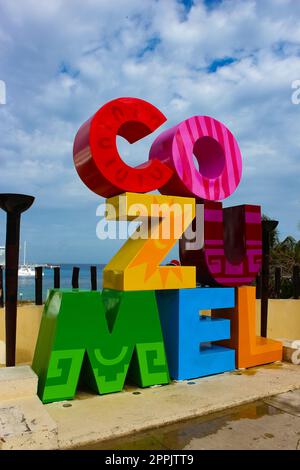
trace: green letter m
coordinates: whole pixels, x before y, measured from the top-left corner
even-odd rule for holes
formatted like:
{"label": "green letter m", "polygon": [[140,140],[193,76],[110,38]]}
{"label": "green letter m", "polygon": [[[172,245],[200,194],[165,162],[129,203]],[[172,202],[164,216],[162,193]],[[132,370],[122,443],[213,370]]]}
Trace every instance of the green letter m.
{"label": "green letter m", "polygon": [[125,292],[106,289],[102,291],[51,290],[44,309],[32,367],[39,377],[38,394],[44,403],[74,398],[79,379],[100,394],[122,391],[127,373],[134,382],[143,387],[170,382],[162,334],[154,291],[135,291]]}

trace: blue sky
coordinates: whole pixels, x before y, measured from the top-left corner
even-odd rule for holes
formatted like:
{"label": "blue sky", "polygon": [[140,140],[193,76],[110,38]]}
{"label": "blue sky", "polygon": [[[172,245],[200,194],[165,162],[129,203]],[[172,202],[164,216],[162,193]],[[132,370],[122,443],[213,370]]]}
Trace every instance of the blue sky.
{"label": "blue sky", "polygon": [[[36,203],[23,217],[22,238],[27,240],[29,260],[33,262],[107,262],[121,243],[110,241],[99,241],[96,236],[96,208],[101,199],[84,186],[73,167],[72,154],[73,139],[79,126],[107,101],[120,96],[135,96],[148,100],[163,111],[169,120],[156,133],[132,146],[119,142],[125,161],[133,165],[147,159],[149,148],[156,134],[194,114],[213,116],[226,124],[238,139],[243,157],[243,179],[236,192],[224,202],[225,206],[246,203],[260,204],[266,214],[279,220],[281,237],[291,234],[299,238],[300,205],[299,188],[300,160],[299,106],[291,104],[292,81],[300,78],[300,3],[292,0],[226,0],[222,1],[130,0],[71,0],[0,0],[0,79],[7,83],[7,104],[0,107],[0,192],[21,192],[36,195]],[[5,239],[5,218],[0,214],[0,244]]]}

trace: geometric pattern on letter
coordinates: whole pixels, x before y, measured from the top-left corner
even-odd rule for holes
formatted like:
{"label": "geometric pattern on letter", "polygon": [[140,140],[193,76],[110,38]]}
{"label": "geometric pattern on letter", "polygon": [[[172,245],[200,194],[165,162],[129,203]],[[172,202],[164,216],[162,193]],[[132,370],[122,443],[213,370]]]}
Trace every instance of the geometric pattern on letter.
{"label": "geometric pattern on letter", "polygon": [[114,217],[118,220],[134,220],[138,217],[144,220],[138,231],[144,230],[143,236],[136,236],[137,232],[132,235],[104,268],[103,275],[103,287],[117,290],[128,291],[187,288],[196,287],[196,268],[191,266],[184,267],[180,266],[159,266],[182,234],[191,223],[195,216],[195,200],[191,198],[186,198],[146,194],[126,193],[106,201],[115,208]]}
{"label": "geometric pattern on letter", "polygon": [[238,286],[251,283],[255,278],[261,269],[262,249],[261,206],[244,205],[222,209],[222,202],[206,202],[204,206],[204,247],[193,252],[185,249],[186,241],[183,237],[180,241],[180,258],[183,265],[195,263],[197,271],[197,281],[206,285]]}
{"label": "geometric pattern on letter", "polygon": [[[44,309],[32,367],[39,377],[38,394],[44,403],[74,398],[79,379],[97,393],[102,394],[121,391],[131,362],[130,375],[138,385],[145,386],[168,383],[169,378],[161,328],[157,307],[155,293],[151,291],[124,292],[107,289],[102,292],[95,291],[51,290]],[[134,353],[137,348],[138,354]]]}
{"label": "geometric pattern on letter", "polygon": [[[152,144],[149,155],[151,160],[158,159],[173,170],[173,176],[160,189],[160,193],[181,196],[195,197],[203,200],[214,201],[223,200],[232,194],[240,182],[242,171],[242,159],[238,144],[232,133],[220,122],[208,116],[194,116],[161,133]],[[198,160],[199,168],[195,167],[194,156]]]}

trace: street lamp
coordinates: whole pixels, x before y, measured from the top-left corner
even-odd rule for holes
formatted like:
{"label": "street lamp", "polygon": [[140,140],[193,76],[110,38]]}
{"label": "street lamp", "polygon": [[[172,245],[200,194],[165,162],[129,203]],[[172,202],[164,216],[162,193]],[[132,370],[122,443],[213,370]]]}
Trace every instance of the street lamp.
{"label": "street lamp", "polygon": [[18,194],[6,194],[0,194],[0,206],[7,214],[6,237],[5,262],[5,314],[6,336],[6,367],[15,366],[16,340],[17,304],[18,280],[19,251],[20,229],[20,225],[21,213],[29,209],[35,200],[33,196]]}

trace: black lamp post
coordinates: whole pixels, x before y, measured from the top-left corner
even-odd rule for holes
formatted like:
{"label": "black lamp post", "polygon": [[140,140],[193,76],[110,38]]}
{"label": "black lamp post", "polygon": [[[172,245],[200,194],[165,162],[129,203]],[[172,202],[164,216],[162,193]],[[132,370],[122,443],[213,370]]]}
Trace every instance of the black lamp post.
{"label": "black lamp post", "polygon": [[18,194],[0,194],[0,206],[7,214],[6,238],[5,261],[5,314],[6,336],[6,367],[15,366],[16,334],[17,308],[18,282],[19,249],[20,231],[20,225],[21,213],[29,209],[34,201],[34,196]]}
{"label": "black lamp post", "polygon": [[261,337],[267,337],[268,306],[269,286],[269,275],[270,253],[270,235],[272,231],[274,231],[278,224],[278,221],[272,220],[262,220],[262,234],[263,256],[262,261],[261,280],[262,284],[261,293]]}

